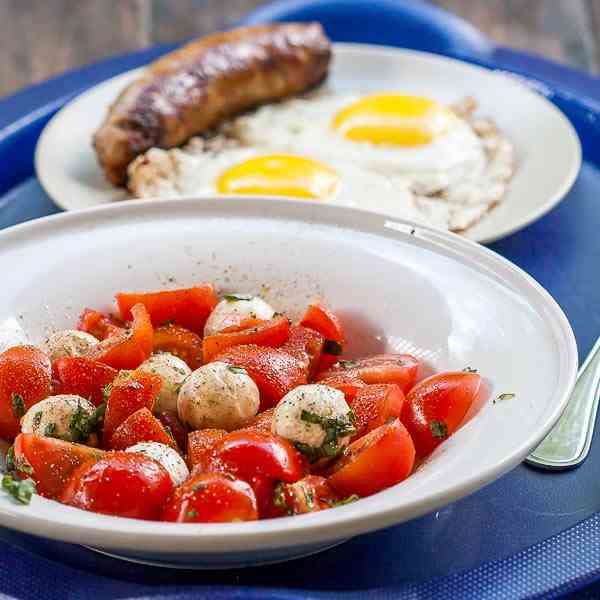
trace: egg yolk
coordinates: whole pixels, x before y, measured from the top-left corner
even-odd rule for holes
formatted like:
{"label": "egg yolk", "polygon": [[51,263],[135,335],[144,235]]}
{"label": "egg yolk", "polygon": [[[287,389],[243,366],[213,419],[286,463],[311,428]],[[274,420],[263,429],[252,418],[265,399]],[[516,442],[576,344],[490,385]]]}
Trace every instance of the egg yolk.
{"label": "egg yolk", "polygon": [[334,117],[333,127],[348,139],[355,141],[365,141],[377,144],[390,144],[404,146],[415,146],[427,144],[447,131],[454,117],[452,112],[435,101],[424,97],[404,95],[384,94],[377,94],[364,97],[340,110]]}
{"label": "egg yolk", "polygon": [[299,156],[282,154],[255,157],[233,166],[220,175],[217,181],[217,192],[225,194],[262,195],[286,196],[309,199],[326,199],[334,195],[339,185],[339,178],[335,171],[323,164],[313,160]]}

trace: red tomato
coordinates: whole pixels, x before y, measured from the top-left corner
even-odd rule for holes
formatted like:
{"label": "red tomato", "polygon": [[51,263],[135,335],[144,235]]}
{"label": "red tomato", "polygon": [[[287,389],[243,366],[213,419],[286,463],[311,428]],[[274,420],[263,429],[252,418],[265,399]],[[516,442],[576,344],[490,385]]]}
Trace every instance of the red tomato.
{"label": "red tomato", "polygon": [[186,362],[193,371],[202,365],[202,340],[200,336],[193,332],[180,326],[172,325],[160,326],[154,330],[154,336],[153,351],[159,351],[168,352],[177,356]]}
{"label": "red tomato", "polygon": [[82,357],[65,357],[55,360],[52,366],[54,383],[53,394],[75,394],[88,399],[96,406],[100,405],[104,400],[104,391],[107,385],[111,384],[119,372],[108,365]]}
{"label": "red tomato", "polygon": [[354,374],[350,373],[344,373],[340,372],[328,375],[326,374],[320,375],[317,379],[320,384],[338,389],[344,393],[348,403],[351,403],[360,390],[366,387],[366,384]]}
{"label": "red tomato", "polygon": [[324,477],[313,475],[309,475],[294,483],[290,484],[280,483],[275,486],[273,497],[273,512],[271,516],[279,516],[303,514],[323,510],[331,507],[339,498]]}
{"label": "red tomato", "polygon": [[142,303],[146,307],[154,325],[163,325],[168,322],[179,325],[202,336],[206,320],[216,305],[218,300],[212,284],[203,284],[191,288],[148,293],[120,293],[116,295],[117,303],[121,317],[125,320],[131,319],[131,308],[138,303]]}
{"label": "red tomato", "polygon": [[299,325],[316,330],[327,340],[333,341],[343,345],[345,342],[345,338],[341,324],[337,316],[323,304],[319,302],[311,303]]}
{"label": "red tomato", "polygon": [[15,346],[0,354],[0,437],[11,441],[20,431],[20,419],[31,406],[47,397],[51,394],[52,368],[49,358],[40,350],[32,346]]}
{"label": "red tomato", "polygon": [[231,313],[224,318],[218,333],[229,333],[236,332],[254,327],[264,322],[266,320],[249,317],[238,313]]}
{"label": "red tomato", "polygon": [[273,488],[275,481],[293,483],[302,477],[305,471],[305,463],[303,457],[289,442],[272,434],[241,430],[227,434],[215,444],[209,470],[214,470],[230,472],[251,485],[256,495],[260,514],[264,515],[268,511],[272,501]]}
{"label": "red tomato", "polygon": [[203,343],[204,362],[207,363],[215,360],[215,356],[220,353],[231,347],[250,344],[259,346],[278,347],[282,345],[287,339],[289,335],[289,322],[286,317],[278,317],[263,322],[256,326],[249,329],[227,333],[220,333],[205,337]]}
{"label": "red tomato", "polygon": [[195,466],[200,471],[206,471],[209,466],[213,450],[217,442],[227,434],[227,431],[218,429],[204,429],[190,432],[187,440],[187,457],[189,466],[192,470]]}
{"label": "red tomato", "polygon": [[91,334],[100,340],[103,340],[114,335],[123,333],[126,327],[124,323],[112,315],[106,315],[98,311],[86,307],[80,316],[77,329]]}
{"label": "red tomato", "polygon": [[176,442],[179,449],[183,451],[187,445],[188,428],[179,420],[177,413],[172,411],[164,411],[159,414],[158,417],[160,421],[167,431],[172,435]]}
{"label": "red tomato", "polygon": [[371,357],[353,360],[340,360],[329,370],[319,374],[316,379],[320,381],[331,376],[345,375],[359,379],[368,384],[396,383],[405,394],[412,388],[416,381],[419,363],[417,359],[407,354],[384,354]]}
{"label": "red tomato", "polygon": [[405,397],[399,386],[395,384],[377,384],[375,385],[367,385],[361,389],[350,403],[350,407],[355,415],[355,426],[357,431],[353,439],[358,439],[374,429],[383,425],[392,418],[400,418]]}
{"label": "red tomato", "polygon": [[133,317],[132,329],[109,337],[90,349],[86,355],[89,359],[98,361],[118,369],[135,369],[151,355],[153,348],[153,329],[148,313],[142,304],[137,304],[131,310]]}
{"label": "red tomato", "polygon": [[312,329],[298,325],[290,327],[288,340],[279,348],[291,355],[301,363],[306,370],[308,379],[313,377],[316,372],[323,350],[325,340],[320,333]]}
{"label": "red tomato", "polygon": [[162,520],[173,522],[209,523],[243,521],[250,521],[258,519],[256,497],[251,487],[244,481],[239,480],[226,473],[202,473],[194,476],[176,489],[168,500],[162,512]]}
{"label": "red tomato", "polygon": [[109,447],[114,450],[124,450],[140,442],[158,442],[172,447],[178,451],[178,448],[174,438],[170,436],[160,421],[146,408],[141,408],[132,414],[120,424],[109,439]]}
{"label": "red tomato", "polygon": [[88,511],[124,517],[152,520],[158,520],[163,506],[173,490],[172,480],[165,468],[156,461],[142,454],[121,452],[110,452],[96,462],[82,465],[72,475],[61,497],[63,503]]}
{"label": "red tomato", "polygon": [[105,443],[110,442],[111,437],[117,427],[131,415],[142,408],[153,409],[154,403],[160,391],[162,382],[159,376],[144,372],[134,372],[131,377],[112,386],[108,400],[104,419],[103,436]]}
{"label": "red tomato", "polygon": [[38,493],[43,496],[54,499],[59,497],[74,470],[85,463],[95,462],[104,456],[105,452],[88,446],[63,441],[58,439],[22,433],[17,436],[14,443],[15,464],[17,468],[25,466],[26,471],[20,471],[26,475],[30,475],[27,466],[31,468],[31,477],[35,481]]}
{"label": "red tomato", "polygon": [[418,456],[423,457],[430,453],[449,436],[453,434],[461,423],[479,391],[481,383],[481,376],[475,373],[463,372],[450,372],[437,374],[423,380],[412,389],[407,396],[402,415],[402,420],[413,438]]}
{"label": "red tomato", "polygon": [[292,389],[307,382],[306,373],[301,363],[287,353],[279,349],[249,345],[234,347],[216,356],[215,360],[221,361],[244,368],[260,390],[260,412],[276,405],[283,396]]}
{"label": "red tomato", "polygon": [[251,419],[243,429],[246,430],[252,430],[260,432],[269,433],[271,432],[272,426],[273,416],[276,409],[273,407],[256,415],[256,416]]}
{"label": "red tomato", "polygon": [[334,464],[328,477],[328,481],[332,488],[343,497],[356,494],[362,497],[376,493],[403,480],[410,475],[414,465],[415,449],[409,433],[399,419],[395,420],[376,429],[346,447],[342,455]]}

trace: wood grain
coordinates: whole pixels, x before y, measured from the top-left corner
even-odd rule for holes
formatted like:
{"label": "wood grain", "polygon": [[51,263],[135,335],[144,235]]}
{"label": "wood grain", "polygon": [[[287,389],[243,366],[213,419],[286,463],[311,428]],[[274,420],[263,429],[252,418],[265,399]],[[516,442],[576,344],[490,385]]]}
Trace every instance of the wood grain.
{"label": "wood grain", "polygon": [[[265,1],[258,0],[0,0],[0,96],[63,71],[118,53],[134,50],[157,42],[175,41],[231,26],[246,13]],[[498,43],[534,52],[596,74],[600,74],[600,0],[433,0],[437,4],[470,22]]]}

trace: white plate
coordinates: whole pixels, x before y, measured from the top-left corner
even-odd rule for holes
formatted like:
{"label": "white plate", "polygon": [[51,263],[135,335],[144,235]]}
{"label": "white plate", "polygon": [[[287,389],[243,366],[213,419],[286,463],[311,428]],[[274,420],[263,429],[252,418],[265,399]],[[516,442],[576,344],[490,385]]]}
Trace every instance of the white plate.
{"label": "white plate", "polygon": [[[334,44],[334,62],[329,82],[332,89],[339,91],[370,91],[397,90],[434,97],[448,104],[467,96],[475,96],[480,106],[479,113],[492,117],[516,145],[519,165],[518,170],[501,205],[467,233],[468,237],[478,242],[489,242],[512,233],[542,216],[563,198],[575,180],[581,164],[581,151],[578,137],[567,118],[550,102],[513,77],[458,61],[426,53],[385,47],[353,44]],[[123,74],[93,88],[63,108],[47,125],[38,142],[35,160],[37,175],[44,188],[58,205],[68,210],[84,208],[126,198],[126,191],[111,187],[105,180],[97,163],[91,144],[92,135],[103,119],[109,106],[125,85],[138,76],[140,70]]]}
{"label": "white plate", "polygon": [[[347,506],[308,515],[250,523],[197,525],[148,522],[86,513],[36,496],[30,506],[18,506],[0,493],[0,525],[64,541],[82,543],[139,560],[190,566],[229,566],[284,559],[312,552],[353,536],[414,518],[477,490],[517,465],[550,429],[564,409],[577,372],[577,352],[572,330],[557,304],[533,279],[490,250],[456,236],[360,211],[279,199],[197,199],[125,203],[49,217],[0,232],[0,271],[4,274],[0,307],[0,327],[12,331],[20,325],[30,332],[33,343],[43,339],[49,328],[71,327],[83,306],[107,308],[116,290],[150,290],[167,286],[185,286],[205,280],[213,281],[224,291],[257,292],[264,283],[272,287],[268,298],[278,310],[301,309],[315,294],[323,295],[341,317],[350,338],[349,356],[388,349],[414,353],[435,369],[478,368],[490,384],[490,399],[408,480],[383,492]],[[491,399],[506,391],[517,394],[514,399],[492,403]]]}

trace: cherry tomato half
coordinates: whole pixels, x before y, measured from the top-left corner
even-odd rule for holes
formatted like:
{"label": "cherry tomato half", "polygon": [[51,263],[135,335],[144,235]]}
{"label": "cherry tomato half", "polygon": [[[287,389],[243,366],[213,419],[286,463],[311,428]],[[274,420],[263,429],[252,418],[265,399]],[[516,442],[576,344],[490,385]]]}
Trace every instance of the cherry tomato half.
{"label": "cherry tomato half", "polygon": [[[17,436],[14,443],[15,464],[17,468],[24,465],[26,469],[22,474],[29,475],[36,483],[37,491],[40,495],[54,499],[59,497],[74,470],[83,464],[97,461],[105,455],[104,451],[84,445],[67,442],[58,439],[23,433]],[[31,474],[27,467],[31,467]]]}
{"label": "cherry tomato half", "polygon": [[349,404],[355,416],[355,426],[357,430],[354,439],[359,438],[393,418],[400,418],[405,397],[399,386],[395,384],[378,384],[376,385],[367,385],[360,390]]}
{"label": "cherry tomato half", "polygon": [[141,408],[132,414],[120,424],[107,441],[110,448],[114,450],[124,450],[140,442],[157,442],[174,448],[178,451],[178,447],[173,437],[171,437],[162,424],[147,408]]}
{"label": "cherry tomato half", "polygon": [[330,472],[328,481],[332,488],[343,497],[355,494],[362,497],[373,494],[402,481],[411,473],[414,465],[415,451],[413,442],[408,432],[399,419],[395,420],[376,429],[346,447],[342,455],[334,464]]}
{"label": "cherry tomato half", "polygon": [[105,400],[104,393],[107,385],[111,384],[118,374],[117,370],[105,364],[82,357],[65,357],[55,360],[52,365],[54,384],[54,394],[75,394],[87,399],[97,406]]}
{"label": "cherry tomato half", "polygon": [[167,325],[159,327],[154,330],[154,339],[153,348],[154,352],[160,351],[167,352],[177,356],[186,362],[193,371],[202,365],[202,340],[199,335],[185,328],[175,325]]}
{"label": "cherry tomato half", "polygon": [[402,415],[402,420],[412,437],[419,457],[423,457],[429,454],[448,437],[454,433],[464,418],[471,405],[477,396],[481,383],[481,376],[475,373],[463,372],[450,372],[437,374],[423,380],[412,389],[407,396]]}
{"label": "cherry tomato half", "polygon": [[49,358],[40,350],[32,346],[14,346],[0,354],[0,437],[11,441],[20,431],[20,419],[31,406],[47,397],[51,394],[52,368]]}
{"label": "cherry tomato half", "polygon": [[202,473],[194,476],[176,489],[166,503],[162,512],[162,521],[185,523],[209,523],[243,521],[250,521],[258,519],[257,504],[255,494],[249,484],[226,473]]}
{"label": "cherry tomato half", "polygon": [[156,461],[142,454],[122,452],[110,452],[97,462],[84,464],[73,473],[61,497],[63,503],[88,511],[124,517],[152,520],[158,520],[165,502],[173,490],[172,480],[165,468]]}

